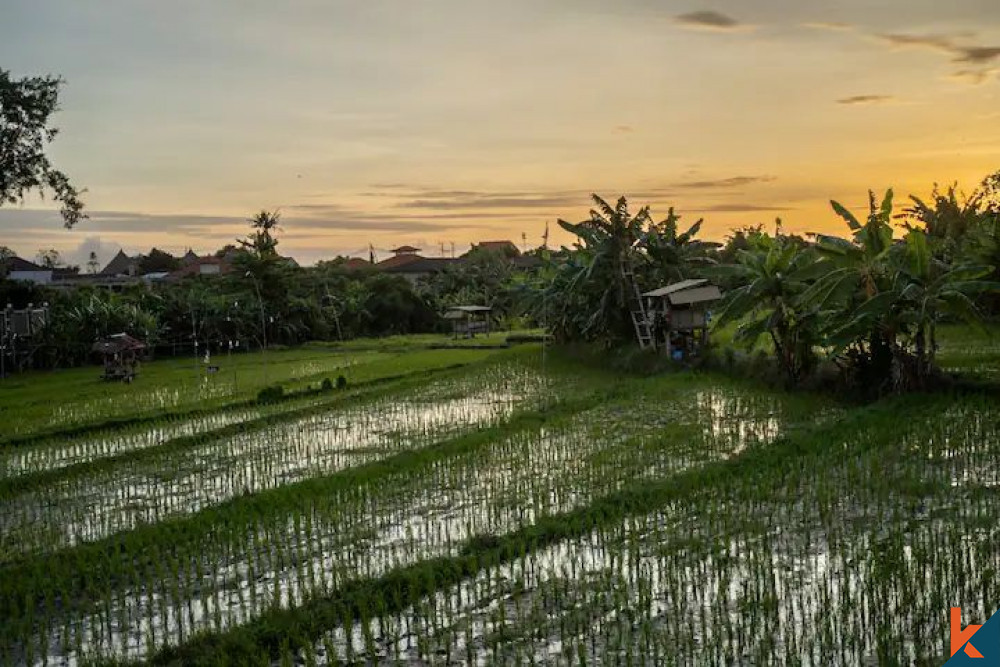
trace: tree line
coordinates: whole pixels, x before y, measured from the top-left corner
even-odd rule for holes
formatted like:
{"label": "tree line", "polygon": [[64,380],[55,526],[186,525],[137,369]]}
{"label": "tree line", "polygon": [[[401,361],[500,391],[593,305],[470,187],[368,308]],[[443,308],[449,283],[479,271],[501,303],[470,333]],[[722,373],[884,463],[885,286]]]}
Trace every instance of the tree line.
{"label": "tree line", "polygon": [[701,220],[681,232],[680,217],[672,208],[664,220],[655,222],[647,206],[633,215],[624,196],[613,206],[594,194],[595,207],[587,220],[576,224],[560,221],[560,225],[576,237],[574,244],[550,260],[529,291],[531,311],[548,325],[557,340],[599,342],[610,348],[634,338],[628,305],[630,288],[621,265],[627,263],[640,290],[652,289],[683,278],[711,278],[727,291],[715,311],[714,328],[735,327],[734,342],[751,348],[766,339],[788,386],[795,386],[810,378],[822,360],[834,364],[844,385],[878,393],[926,388],[936,377],[937,328],[943,322],[977,323],[1000,314],[1000,172],[988,177],[969,198],[953,187],[935,190],[929,202],[911,195],[909,204],[896,213],[892,189],[880,198],[870,192],[867,216],[860,220],[840,202],[830,202],[834,213],[847,224],[849,235],[809,234],[805,236],[783,233],[779,219],[772,234],[759,225],[735,230],[722,245],[697,240]]}

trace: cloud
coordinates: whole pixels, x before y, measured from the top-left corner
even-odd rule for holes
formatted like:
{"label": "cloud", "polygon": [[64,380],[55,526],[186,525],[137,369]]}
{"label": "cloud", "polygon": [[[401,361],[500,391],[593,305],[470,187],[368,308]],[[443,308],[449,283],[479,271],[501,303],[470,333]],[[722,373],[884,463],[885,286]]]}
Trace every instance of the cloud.
{"label": "cloud", "polygon": [[736,187],[753,184],[773,182],[777,177],[764,175],[765,176],[740,176],[714,180],[693,181],[677,184],[673,187],[681,189],[701,189],[724,188]]}
{"label": "cloud", "polygon": [[1000,58],[1000,47],[991,47],[975,46],[973,47],[955,47],[953,50],[956,56],[954,62],[958,63],[979,64],[985,64]]}
{"label": "cloud", "polygon": [[742,23],[733,18],[719,12],[708,10],[703,10],[682,14],[675,17],[675,22],[686,28],[706,30],[725,31],[737,31],[752,27]]}
{"label": "cloud", "polygon": [[999,68],[987,68],[983,69],[969,69],[957,71],[948,76],[949,79],[963,83],[973,85],[981,85],[1000,72]]}
{"label": "cloud", "polygon": [[855,26],[847,23],[837,22],[815,21],[813,22],[807,22],[802,24],[803,27],[814,29],[837,31],[843,32],[855,30]]}
{"label": "cloud", "polygon": [[955,48],[954,35],[946,34],[912,35],[895,33],[897,34],[876,34],[875,37],[892,47],[899,48],[915,47],[920,48],[925,48],[949,53],[953,53]]}
{"label": "cloud", "polygon": [[988,79],[993,72],[987,65],[1000,59],[1000,46],[962,45],[959,40],[975,37],[975,33],[967,33],[914,35],[897,33],[889,34],[876,34],[875,37],[893,48],[922,48],[937,51],[951,56],[952,63],[970,66],[953,73],[952,79],[974,85],[979,85]]}
{"label": "cloud", "polygon": [[723,203],[701,207],[694,207],[689,210],[697,212],[754,212],[785,211],[794,210],[793,208],[785,206],[749,204],[737,203]]}
{"label": "cloud", "polygon": [[867,94],[869,95],[856,95],[836,100],[837,103],[843,105],[864,105],[868,106],[885,104],[893,102],[897,99],[893,96],[887,95]]}
{"label": "cloud", "polygon": [[396,205],[400,208],[433,209],[443,210],[454,209],[480,209],[499,208],[503,209],[518,208],[549,208],[577,204],[581,198],[577,195],[531,195],[529,196],[457,196],[452,198],[420,199],[404,201]]}
{"label": "cloud", "polygon": [[87,263],[91,252],[95,254],[97,262],[102,268],[121,248],[120,244],[110,241],[106,241],[98,236],[88,236],[80,242],[76,248],[63,253],[64,258],[69,264],[80,266],[82,271],[88,271]]}

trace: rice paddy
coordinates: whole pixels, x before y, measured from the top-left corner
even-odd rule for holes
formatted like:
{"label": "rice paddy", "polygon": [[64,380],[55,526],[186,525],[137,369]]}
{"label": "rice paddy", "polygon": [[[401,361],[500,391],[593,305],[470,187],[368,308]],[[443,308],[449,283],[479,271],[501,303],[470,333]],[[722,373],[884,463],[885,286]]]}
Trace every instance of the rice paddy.
{"label": "rice paddy", "polygon": [[[627,376],[534,346],[503,350],[356,349],[311,350],[318,359],[289,361],[280,380],[299,390],[332,373],[348,377],[348,390],[301,392],[282,402],[257,404],[232,388],[203,403],[186,398],[158,406],[88,393],[50,423],[31,411],[2,436],[0,467],[0,664],[477,664],[940,664],[948,655],[948,607],[961,605],[968,622],[984,623],[1000,602],[1000,414],[994,397],[981,393],[915,395],[859,406],[819,394],[787,393],[710,373],[677,372],[648,377]],[[0,404],[14,407],[16,387],[0,387]],[[102,405],[87,421],[88,405]]]}

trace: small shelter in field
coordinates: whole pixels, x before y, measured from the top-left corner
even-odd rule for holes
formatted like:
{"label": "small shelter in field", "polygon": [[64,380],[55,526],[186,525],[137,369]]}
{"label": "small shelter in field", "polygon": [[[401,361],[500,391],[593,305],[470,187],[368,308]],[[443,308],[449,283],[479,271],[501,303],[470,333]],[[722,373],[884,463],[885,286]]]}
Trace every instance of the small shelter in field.
{"label": "small shelter in field", "polygon": [[642,294],[645,301],[647,318],[651,321],[654,339],[657,345],[673,358],[681,359],[698,353],[707,342],[711,306],[722,297],[721,290],[706,279],[690,279],[671,284]]}
{"label": "small shelter in field", "polygon": [[104,369],[102,379],[110,381],[115,380],[130,382],[134,379],[139,363],[139,355],[145,348],[145,344],[125,333],[119,333],[98,341],[92,346],[92,351],[102,356]]}
{"label": "small shelter in field", "polygon": [[467,338],[472,338],[477,333],[489,334],[491,329],[491,322],[490,318],[491,308],[486,306],[469,305],[465,306],[456,306],[449,308],[444,317],[452,322],[453,328],[453,337],[457,339],[460,335]]}

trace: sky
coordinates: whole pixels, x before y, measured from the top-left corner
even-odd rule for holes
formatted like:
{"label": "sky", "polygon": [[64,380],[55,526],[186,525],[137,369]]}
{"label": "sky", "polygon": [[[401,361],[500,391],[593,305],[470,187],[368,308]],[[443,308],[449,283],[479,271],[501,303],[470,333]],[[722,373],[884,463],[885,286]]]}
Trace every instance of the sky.
{"label": "sky", "polygon": [[55,164],[83,188],[90,218],[67,232],[52,202],[36,198],[0,209],[0,242],[28,258],[51,246],[81,264],[92,249],[105,262],[118,249],[210,252],[246,233],[245,219],[262,209],[280,209],[283,222],[280,250],[306,264],[341,254],[365,256],[371,243],[383,258],[392,247],[410,243],[434,257],[482,240],[507,239],[537,247],[548,222],[554,245],[571,241],[554,221],[586,219],[592,191],[613,200],[624,193],[636,209],[648,204],[657,220],[673,205],[687,224],[704,217],[703,236],[721,241],[732,227],[783,220],[786,231],[845,231],[828,204],[831,198],[863,211],[869,188],[926,196],[935,182],[971,188],[1000,166],[1000,4],[995,0],[757,0],[614,0],[283,0],[4,0],[0,16],[0,65],[14,75],[59,74],[66,82],[54,123],[61,131],[48,150]]}

